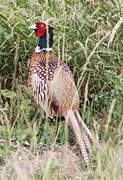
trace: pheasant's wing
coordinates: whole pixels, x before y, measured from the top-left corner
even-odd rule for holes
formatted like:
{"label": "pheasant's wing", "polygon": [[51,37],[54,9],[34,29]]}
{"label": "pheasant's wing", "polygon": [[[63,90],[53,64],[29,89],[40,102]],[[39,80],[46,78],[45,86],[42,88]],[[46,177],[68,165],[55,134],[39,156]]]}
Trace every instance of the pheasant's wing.
{"label": "pheasant's wing", "polygon": [[[64,113],[68,111],[70,109],[78,109],[79,107],[79,98],[77,89],[74,82],[73,78],[70,73],[64,71],[62,67],[58,67],[54,74],[53,80],[50,82],[49,87],[49,95],[52,103],[52,101],[56,101],[58,106],[58,113],[63,116],[64,116]],[[51,108],[53,108],[52,106]]]}

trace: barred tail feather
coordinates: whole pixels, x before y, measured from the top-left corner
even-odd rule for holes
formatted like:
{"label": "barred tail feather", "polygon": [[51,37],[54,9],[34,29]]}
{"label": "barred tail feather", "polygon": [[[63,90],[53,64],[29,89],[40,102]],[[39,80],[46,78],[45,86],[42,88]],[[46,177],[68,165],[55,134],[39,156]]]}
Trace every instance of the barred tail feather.
{"label": "barred tail feather", "polygon": [[81,129],[83,139],[86,146],[87,151],[89,154],[91,158],[91,152],[92,146],[90,145],[92,145],[90,140],[88,136],[85,132],[83,128],[82,127],[82,131]]}
{"label": "barred tail feather", "polygon": [[74,110],[69,110],[66,114],[65,116],[66,122],[67,120],[72,129],[75,135],[79,146],[84,160],[86,164],[87,163],[88,164],[91,160],[90,155],[91,143],[88,137],[88,136],[85,131],[85,127],[82,127],[83,131],[81,131],[80,127],[74,112],[72,111]]}
{"label": "barred tail feather", "polygon": [[87,134],[89,138],[92,143],[94,142],[94,137],[92,133],[88,128],[82,119],[78,111],[75,111],[75,113],[77,117],[78,122],[81,124],[83,128],[85,133]]}

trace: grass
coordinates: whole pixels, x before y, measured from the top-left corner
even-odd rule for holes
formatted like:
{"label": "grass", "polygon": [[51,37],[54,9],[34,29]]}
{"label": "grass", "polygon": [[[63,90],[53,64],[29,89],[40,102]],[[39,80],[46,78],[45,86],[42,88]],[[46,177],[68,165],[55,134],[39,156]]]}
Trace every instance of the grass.
{"label": "grass", "polygon": [[[0,0],[0,80],[0,180],[29,180],[59,180],[73,179],[76,180],[82,179],[93,180],[120,180],[123,176],[123,160],[122,156],[123,150],[123,144],[122,140],[123,134],[123,72],[123,54],[122,50],[123,42],[123,2],[119,0],[110,0],[96,3],[92,5],[83,0],[60,1],[56,0],[50,1],[39,1],[41,0],[29,1],[22,0],[16,1],[6,1]],[[70,67],[74,75],[79,92],[80,98],[80,113],[86,123],[95,134],[96,138],[96,144],[93,148],[93,162],[89,169],[82,168],[83,164],[79,156],[75,154],[78,150],[72,133],[66,126],[64,121],[52,119],[47,118],[44,113],[38,111],[35,105],[29,96],[26,84],[28,69],[28,64],[30,56],[36,45],[37,41],[34,34],[30,34],[28,27],[33,23],[40,20],[49,22],[50,25],[54,27],[55,31],[54,36],[54,50]]]}

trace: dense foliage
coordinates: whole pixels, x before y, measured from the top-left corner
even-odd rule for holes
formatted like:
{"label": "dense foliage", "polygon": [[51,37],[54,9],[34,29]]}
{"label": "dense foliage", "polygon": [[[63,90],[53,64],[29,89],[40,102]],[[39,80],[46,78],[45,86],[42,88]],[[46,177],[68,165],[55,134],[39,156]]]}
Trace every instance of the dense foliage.
{"label": "dense foliage", "polygon": [[[119,0],[111,0],[98,2],[91,6],[86,0],[68,0],[64,1],[52,0],[27,0],[7,0],[9,1],[0,0],[0,156],[1,162],[10,155],[10,151],[22,146],[28,146],[32,149],[43,148],[41,149],[57,148],[58,145],[62,145],[68,139],[64,130],[65,125],[64,121],[59,121],[47,119],[44,114],[38,111],[29,94],[26,85],[28,70],[28,64],[30,56],[36,45],[37,41],[34,35],[27,28],[36,21],[45,21],[55,28],[54,37],[54,50],[70,67],[74,74],[75,80],[79,91],[80,99],[80,111],[82,116],[86,123],[97,136],[97,144],[99,138],[103,142],[94,152],[94,157],[96,161],[93,166],[89,178],[87,174],[86,178],[99,179],[121,179],[123,176],[123,165],[122,165],[118,167],[120,161],[123,163],[123,159],[119,157],[122,151],[123,121],[123,34],[123,2]],[[74,139],[71,132],[69,132],[69,142],[73,143]],[[114,175],[110,176],[113,170],[113,162],[116,165]],[[103,178],[103,170],[107,176]],[[39,180],[42,176],[34,178]],[[112,165],[109,167],[111,161]]]}

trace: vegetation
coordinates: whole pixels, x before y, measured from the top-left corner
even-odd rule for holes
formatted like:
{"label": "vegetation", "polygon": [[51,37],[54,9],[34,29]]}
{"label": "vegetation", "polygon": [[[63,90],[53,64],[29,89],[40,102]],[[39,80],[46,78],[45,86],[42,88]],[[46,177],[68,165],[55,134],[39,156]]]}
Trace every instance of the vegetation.
{"label": "vegetation", "polygon": [[[78,180],[117,180],[121,180],[123,176],[123,80],[123,4],[122,0],[112,0],[97,2],[92,6],[85,0],[65,0],[67,1],[49,0],[14,0],[0,0],[0,93],[0,180],[22,180],[67,180],[71,179]],[[54,37],[54,50],[70,67],[74,74],[75,80],[79,91],[80,99],[80,109],[81,115],[88,126],[94,133],[96,138],[96,142],[93,148],[93,161],[88,169],[84,168],[82,161],[79,157],[77,147],[75,144],[75,139],[63,120],[50,119],[46,117],[44,113],[40,112],[36,107],[28,92],[26,85],[28,70],[28,64],[30,56],[36,45],[37,41],[34,34],[29,31],[28,27],[37,21],[45,21],[55,28]],[[74,154],[72,151],[74,148]]]}

